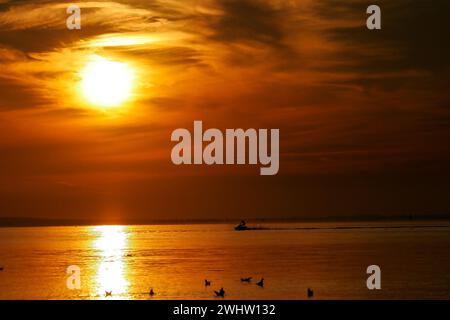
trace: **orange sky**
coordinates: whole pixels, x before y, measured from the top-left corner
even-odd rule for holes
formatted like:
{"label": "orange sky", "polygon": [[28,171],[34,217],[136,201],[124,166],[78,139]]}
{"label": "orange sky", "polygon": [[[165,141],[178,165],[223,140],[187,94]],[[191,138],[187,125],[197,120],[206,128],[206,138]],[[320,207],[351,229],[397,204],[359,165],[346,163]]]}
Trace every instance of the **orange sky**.
{"label": "orange sky", "polygon": [[[0,217],[108,217],[149,219],[174,218],[306,217],[346,215],[448,214],[450,139],[449,118],[450,92],[449,2],[444,0],[429,3],[405,0],[376,2],[382,7],[382,31],[368,31],[365,26],[365,9],[371,1],[289,0],[165,0],[81,1],[82,30],[66,30],[67,1],[0,1],[0,176]],[[260,177],[259,166],[230,167],[174,166],[170,160],[170,133],[177,128],[192,128],[193,120],[202,120],[205,128],[280,128],[280,170],[277,176]],[[107,109],[93,106],[84,99],[80,90],[81,72],[93,55],[125,63],[136,72],[132,95],[121,107]]]}

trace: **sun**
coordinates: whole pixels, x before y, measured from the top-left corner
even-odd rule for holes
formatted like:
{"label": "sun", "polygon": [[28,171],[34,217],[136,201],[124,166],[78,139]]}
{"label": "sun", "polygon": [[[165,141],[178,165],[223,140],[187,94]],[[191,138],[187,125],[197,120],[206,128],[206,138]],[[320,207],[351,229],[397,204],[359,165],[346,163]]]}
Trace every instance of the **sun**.
{"label": "sun", "polygon": [[112,61],[99,56],[93,56],[82,71],[81,74],[81,86],[82,92],[87,101],[92,104],[99,107],[106,108],[117,107],[123,104],[131,95],[134,77],[134,73],[131,67],[124,62]]}

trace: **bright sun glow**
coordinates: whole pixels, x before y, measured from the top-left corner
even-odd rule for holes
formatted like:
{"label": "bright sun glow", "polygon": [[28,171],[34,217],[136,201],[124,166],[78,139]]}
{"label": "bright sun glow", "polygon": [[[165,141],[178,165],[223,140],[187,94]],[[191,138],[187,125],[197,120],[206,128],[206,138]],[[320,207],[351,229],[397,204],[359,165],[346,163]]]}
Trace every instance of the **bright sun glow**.
{"label": "bright sun glow", "polygon": [[133,71],[126,63],[114,61],[111,61],[99,56],[94,56],[82,72],[82,80],[81,85],[83,94],[89,102],[97,106],[106,108],[119,106],[130,97],[133,83],[134,76]]}
{"label": "bright sun glow", "polygon": [[123,258],[128,247],[127,231],[125,226],[99,226],[93,229],[93,232],[96,237],[93,248],[98,250],[101,258],[98,265],[97,276],[97,292],[100,297],[105,298],[105,292],[111,292],[115,299],[121,299],[126,292],[127,292],[128,284],[125,265]]}

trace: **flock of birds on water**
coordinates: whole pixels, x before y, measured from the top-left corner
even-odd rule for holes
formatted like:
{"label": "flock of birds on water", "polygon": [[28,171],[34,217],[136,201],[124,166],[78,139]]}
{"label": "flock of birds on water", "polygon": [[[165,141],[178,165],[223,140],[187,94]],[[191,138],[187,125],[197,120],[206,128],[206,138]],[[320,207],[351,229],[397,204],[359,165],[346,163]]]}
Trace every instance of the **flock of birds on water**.
{"label": "flock of birds on water", "polygon": [[[225,291],[223,287],[218,291],[214,290],[215,296],[223,298],[225,295]],[[248,283],[252,282],[253,277],[248,277],[246,278],[242,278],[240,279],[242,283]],[[313,289],[309,288],[307,290],[307,297],[311,299],[314,295]],[[256,281],[256,285],[262,288],[264,287],[264,278],[261,278],[261,280],[257,282]],[[205,287],[211,286],[212,281],[205,279],[204,282]],[[112,297],[112,291],[106,291],[105,289],[105,297]],[[149,292],[149,296],[153,296],[156,294],[153,289],[152,287]],[[2,271],[5,269],[2,267],[0,267],[0,271]]]}
{"label": "flock of birds on water", "polygon": [[[222,286],[222,288],[218,291],[214,291],[216,297],[224,297],[225,295],[225,291]],[[241,282],[245,283],[249,283],[252,282],[252,277],[248,277],[246,278],[241,278]],[[313,290],[310,288],[307,289],[307,294],[308,298],[312,298],[314,294]],[[261,280],[257,282],[256,281],[256,285],[262,288],[264,287],[264,278],[261,278]],[[211,285],[211,281],[210,281],[206,279],[204,281],[205,287]]]}
{"label": "flock of birds on water", "polygon": [[[225,291],[222,286],[222,288],[218,291],[214,291],[216,297],[224,297],[225,295]],[[264,278],[260,278],[262,279],[260,281],[256,283],[256,285],[262,288],[264,287]],[[248,283],[252,281],[252,277],[247,277],[249,278],[241,278],[241,282],[246,282]],[[211,281],[208,281],[206,278],[205,280],[205,287],[211,285]]]}
{"label": "flock of birds on water", "polygon": [[[223,287],[218,291],[214,290],[215,296],[223,298],[225,295],[225,291]],[[246,278],[242,278],[240,279],[242,283],[248,283],[252,282],[253,277],[248,277]],[[309,288],[307,290],[307,297],[311,299],[314,295],[313,289]],[[261,278],[261,280],[257,282],[256,281],[256,285],[262,288],[264,287],[264,278]],[[205,287],[211,286],[211,281],[206,279],[205,278],[204,283]],[[112,297],[112,290],[110,291],[106,291],[105,289],[105,297]],[[149,296],[153,296],[156,294],[153,289],[152,287],[149,292]],[[4,267],[0,267],[0,272],[4,271]],[[245,226],[245,222],[243,220],[240,225],[241,225]],[[131,257],[131,254],[126,255]]]}
{"label": "flock of birds on water", "polygon": [[[225,295],[225,291],[223,287],[218,291],[214,290],[215,296],[218,297],[223,298]],[[307,290],[307,297],[311,299],[314,295],[313,289],[309,288]],[[252,277],[248,277],[246,278],[240,278],[241,282],[245,283],[249,283],[252,282]],[[264,278],[261,278],[261,280],[257,282],[256,281],[256,285],[262,288],[264,287]],[[204,282],[205,287],[211,286],[212,281],[205,279]],[[105,297],[112,297],[112,291],[105,291]],[[153,289],[152,287],[149,292],[149,296],[153,296],[156,294]]]}

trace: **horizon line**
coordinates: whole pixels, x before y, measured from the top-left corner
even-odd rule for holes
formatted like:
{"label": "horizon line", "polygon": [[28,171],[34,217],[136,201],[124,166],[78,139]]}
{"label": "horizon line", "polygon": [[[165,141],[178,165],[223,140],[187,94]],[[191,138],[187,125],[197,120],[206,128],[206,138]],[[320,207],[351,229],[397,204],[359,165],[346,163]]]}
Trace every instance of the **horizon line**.
{"label": "horizon line", "polygon": [[445,214],[419,215],[410,214],[377,216],[373,215],[361,216],[328,216],[306,217],[280,217],[238,218],[202,218],[180,219],[171,218],[165,219],[132,218],[124,219],[109,219],[69,218],[28,217],[0,217],[0,228],[13,227],[78,226],[122,225],[168,225],[172,224],[176,225],[187,224],[232,224],[244,220],[251,223],[261,223],[266,222],[270,223],[297,222],[356,222],[393,221],[423,221],[450,220],[450,213]]}

